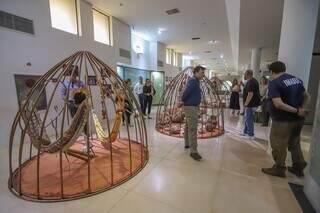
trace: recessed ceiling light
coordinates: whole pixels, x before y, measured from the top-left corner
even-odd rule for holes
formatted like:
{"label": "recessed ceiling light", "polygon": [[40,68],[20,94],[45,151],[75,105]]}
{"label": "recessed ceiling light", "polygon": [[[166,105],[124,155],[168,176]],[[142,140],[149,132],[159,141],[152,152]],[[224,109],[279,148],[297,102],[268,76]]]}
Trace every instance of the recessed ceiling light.
{"label": "recessed ceiling light", "polygon": [[211,44],[215,44],[219,41],[214,40],[210,40],[209,43]]}
{"label": "recessed ceiling light", "polygon": [[225,57],[224,56],[223,54],[220,54],[220,57],[221,59]]}
{"label": "recessed ceiling light", "polygon": [[166,31],[166,29],[164,28],[158,28],[158,33],[159,35],[163,33],[162,32]]}

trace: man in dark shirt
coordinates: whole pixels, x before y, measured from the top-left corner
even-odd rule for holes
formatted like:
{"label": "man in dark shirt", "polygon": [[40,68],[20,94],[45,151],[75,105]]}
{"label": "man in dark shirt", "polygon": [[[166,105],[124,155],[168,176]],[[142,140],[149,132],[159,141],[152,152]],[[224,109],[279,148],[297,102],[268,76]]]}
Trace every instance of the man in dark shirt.
{"label": "man in dark shirt", "polygon": [[271,145],[273,158],[275,162],[274,166],[270,168],[263,168],[261,172],[274,176],[285,177],[285,162],[287,154],[287,148],[291,153],[293,166],[288,168],[289,171],[299,177],[303,176],[303,169],[307,166],[301,151],[300,140],[301,131],[304,123],[304,119],[307,114],[307,110],[305,108],[309,101],[310,97],[306,91],[301,80],[291,75],[285,73],[286,67],[284,63],[278,61],[271,64],[268,68],[271,70],[273,79],[269,84],[269,91],[268,96],[269,100],[269,109],[272,119],[272,123],[270,137],[270,143]]}
{"label": "man in dark shirt", "polygon": [[202,92],[200,86],[200,81],[204,76],[205,67],[200,66],[196,66],[193,71],[194,74],[192,78],[190,78],[184,91],[181,100],[183,104],[186,118],[186,123],[184,132],[185,144],[185,148],[190,148],[190,155],[193,159],[198,161],[202,158],[199,154],[197,150],[197,135],[198,115],[199,107],[201,100],[201,94]]}
{"label": "man in dark shirt", "polygon": [[245,118],[244,116],[245,122],[244,135],[246,138],[253,139],[254,137],[254,114],[257,108],[260,104],[260,98],[259,85],[258,81],[254,78],[253,77],[253,71],[248,69],[245,73],[245,80],[247,80],[247,83],[246,83],[243,91],[243,95],[245,112]]}

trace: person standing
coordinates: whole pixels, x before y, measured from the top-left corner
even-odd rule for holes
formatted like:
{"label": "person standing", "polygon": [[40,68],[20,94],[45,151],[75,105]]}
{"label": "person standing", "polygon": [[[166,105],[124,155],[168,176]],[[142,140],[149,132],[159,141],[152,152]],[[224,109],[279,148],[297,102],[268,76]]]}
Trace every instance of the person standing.
{"label": "person standing", "polygon": [[244,103],[244,108],[245,116],[244,114],[245,125],[243,133],[244,136],[249,139],[253,139],[254,137],[254,114],[258,106],[260,106],[260,99],[259,84],[257,80],[253,77],[253,71],[248,69],[245,73],[245,80],[247,80],[247,82],[244,87],[243,95]]}
{"label": "person standing", "polygon": [[272,122],[270,136],[270,141],[274,163],[273,167],[269,168],[262,168],[262,172],[269,175],[281,177],[286,177],[285,170],[286,170],[285,163],[287,153],[287,149],[291,152],[292,162],[293,162],[292,167],[288,167],[288,171],[299,177],[304,176],[303,171],[307,164],[304,158],[301,150],[300,139],[301,131],[304,124],[304,119],[308,113],[306,107],[310,100],[310,96],[306,91],[301,80],[292,75],[285,73],[286,67],[284,63],[280,61],[276,61],[269,66],[269,69],[272,73],[273,80],[269,83],[268,101]]}
{"label": "person standing", "polygon": [[185,129],[184,131],[185,147],[186,149],[190,148],[190,155],[193,159],[198,161],[202,158],[198,152],[197,147],[197,133],[198,117],[199,107],[201,100],[202,92],[200,86],[200,81],[204,76],[205,68],[201,66],[196,66],[193,71],[193,76],[188,81],[185,89],[183,92],[181,100],[183,106],[186,119]]}
{"label": "person standing", "polygon": [[230,99],[230,103],[229,108],[232,109],[232,115],[236,114],[235,113],[236,110],[238,115],[240,114],[240,103],[239,99],[240,87],[238,83],[238,80],[236,79],[234,79],[232,83],[231,91],[232,89],[232,91]]}
{"label": "person standing", "polygon": [[261,109],[262,119],[263,121],[261,126],[265,127],[268,126],[270,118],[268,109],[267,104],[268,106],[268,98],[267,100],[268,93],[268,79],[266,77],[262,77],[261,81],[260,82],[260,89],[261,105]]}
{"label": "person standing", "polygon": [[151,119],[150,115],[151,111],[152,104],[153,100],[153,96],[155,95],[155,90],[150,80],[151,79],[146,79],[146,80],[145,84],[143,88],[143,92],[145,99],[143,111],[143,113],[146,117],[146,112],[147,114],[148,119]]}
{"label": "person standing", "polygon": [[61,97],[64,101],[68,101],[67,102],[68,109],[72,118],[73,118],[77,110],[77,109],[74,98],[75,93],[79,91],[79,89],[83,88],[86,86],[85,85],[82,81],[78,79],[79,77],[79,75],[78,66],[71,65],[68,71],[67,75],[71,76],[70,77],[62,82],[61,81],[60,91]]}
{"label": "person standing", "polygon": [[143,92],[143,77],[141,76],[139,76],[139,81],[135,84],[134,88],[134,92],[137,96],[139,101],[141,111],[143,112],[145,99]]}
{"label": "person standing", "polygon": [[[61,81],[60,90],[60,94],[63,101],[67,101],[67,106],[70,114],[72,118],[73,118],[77,111],[80,104],[85,98],[85,94],[81,92],[80,93],[80,89],[85,87],[85,85],[79,78],[79,70],[77,65],[71,65],[68,70],[67,73],[70,77],[62,82]],[[85,142],[89,138],[88,129],[87,123],[84,128],[84,132]],[[87,147],[86,142],[81,150],[86,153],[87,151]],[[90,147],[92,146],[90,143]]]}

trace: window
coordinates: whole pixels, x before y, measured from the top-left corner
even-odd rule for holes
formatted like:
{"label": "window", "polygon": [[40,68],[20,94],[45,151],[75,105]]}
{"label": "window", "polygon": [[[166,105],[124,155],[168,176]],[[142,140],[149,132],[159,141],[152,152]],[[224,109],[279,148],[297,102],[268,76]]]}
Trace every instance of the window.
{"label": "window", "polygon": [[179,64],[179,53],[174,51],[173,49],[166,48],[166,63],[169,64],[173,65],[174,66],[178,66]]}
{"label": "window", "polygon": [[178,53],[177,52],[173,52],[173,66],[178,66]]}
{"label": "window", "polygon": [[171,49],[167,48],[166,49],[166,62],[167,64],[171,64]]}
{"label": "window", "polygon": [[94,40],[108,45],[112,45],[110,35],[111,35],[110,30],[110,17],[100,12],[95,9],[93,9],[93,16],[94,34]]}
{"label": "window", "polygon": [[77,17],[78,19],[77,12],[77,0],[49,0],[50,7],[51,21],[52,27],[58,29],[74,34],[78,34],[78,22]]}

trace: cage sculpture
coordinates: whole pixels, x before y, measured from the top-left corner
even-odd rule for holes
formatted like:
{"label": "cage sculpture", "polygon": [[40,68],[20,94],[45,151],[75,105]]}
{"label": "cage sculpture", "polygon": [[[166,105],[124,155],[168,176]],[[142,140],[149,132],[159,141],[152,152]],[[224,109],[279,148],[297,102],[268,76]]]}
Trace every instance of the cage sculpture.
{"label": "cage sculpture", "polygon": [[217,94],[218,94],[221,101],[221,104],[224,108],[229,106],[229,103],[231,91],[230,86],[226,81],[222,80],[217,77],[212,77],[210,80],[212,83],[214,90],[216,90]]}
{"label": "cage sculpture", "polygon": [[[74,54],[60,62],[46,73],[33,85],[28,94],[20,106],[13,123],[10,135],[9,150],[9,163],[10,175],[8,183],[9,189],[17,196],[27,200],[47,202],[62,201],[76,199],[96,194],[117,186],[137,174],[146,164],[148,160],[148,149],[145,123],[137,102],[130,89],[110,67],[89,52],[81,51]],[[39,110],[40,102],[43,97],[47,99],[44,110]],[[129,126],[128,113],[132,115],[132,122]]]}
{"label": "cage sculpture", "polygon": [[[175,137],[184,137],[185,115],[183,111],[183,107],[180,106],[182,95],[188,81],[193,75],[193,67],[187,67],[171,81],[161,99],[161,103],[157,109],[156,122],[156,130],[163,134]],[[206,76],[200,81],[200,85],[202,92],[202,96],[199,108],[200,108],[198,118],[198,131],[197,136],[201,139],[215,137],[224,133],[224,113],[220,98],[216,90],[214,89],[213,84]]]}

